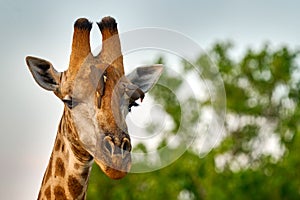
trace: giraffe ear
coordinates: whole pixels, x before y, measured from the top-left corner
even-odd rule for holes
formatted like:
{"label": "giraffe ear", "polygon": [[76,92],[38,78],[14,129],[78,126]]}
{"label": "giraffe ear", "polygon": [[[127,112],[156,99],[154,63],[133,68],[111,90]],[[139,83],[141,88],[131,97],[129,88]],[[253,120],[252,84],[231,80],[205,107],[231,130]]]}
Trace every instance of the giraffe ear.
{"label": "giraffe ear", "polygon": [[163,70],[163,66],[159,64],[156,65],[141,67],[136,68],[134,71],[127,75],[127,77],[133,84],[138,86],[144,93],[148,92],[156,83],[161,75]]}
{"label": "giraffe ear", "polygon": [[26,57],[26,62],[36,82],[43,88],[50,91],[56,91],[58,88],[60,83],[60,79],[61,73],[56,71],[50,62],[46,61],[46,60],[34,57],[30,56]]}

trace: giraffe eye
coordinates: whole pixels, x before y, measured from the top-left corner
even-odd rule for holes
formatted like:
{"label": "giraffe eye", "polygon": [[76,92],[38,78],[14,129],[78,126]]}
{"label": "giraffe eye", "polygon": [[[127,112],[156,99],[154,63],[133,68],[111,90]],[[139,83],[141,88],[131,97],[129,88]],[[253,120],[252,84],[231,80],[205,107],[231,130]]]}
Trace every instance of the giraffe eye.
{"label": "giraffe eye", "polygon": [[71,109],[77,106],[79,102],[75,99],[69,96],[67,96],[63,99],[62,100],[69,109]]}

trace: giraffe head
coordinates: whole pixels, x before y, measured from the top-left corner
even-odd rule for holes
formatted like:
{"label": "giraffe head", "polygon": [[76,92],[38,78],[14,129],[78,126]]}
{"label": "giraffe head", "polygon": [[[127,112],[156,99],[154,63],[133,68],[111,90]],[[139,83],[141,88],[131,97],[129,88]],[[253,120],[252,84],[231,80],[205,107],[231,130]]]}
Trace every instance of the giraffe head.
{"label": "giraffe head", "polygon": [[52,92],[65,103],[64,116],[67,120],[68,126],[71,130],[66,137],[71,141],[75,141],[79,142],[83,149],[89,153],[105,174],[114,179],[118,179],[124,177],[130,169],[131,165],[131,143],[125,119],[132,106],[137,106],[136,100],[140,99],[143,100],[145,94],[157,81],[162,71],[162,66],[158,65],[137,68],[133,72],[126,76],[124,73],[123,61],[117,27],[115,20],[110,17],[105,17],[98,25],[102,34],[102,51],[96,56],[91,55],[90,42],[90,31],[93,25],[87,19],[83,18],[78,19],[74,25],[74,32],[69,67],[65,72],[57,72],[50,62],[43,59],[30,56],[26,57],[26,62],[36,82],[43,88]]}

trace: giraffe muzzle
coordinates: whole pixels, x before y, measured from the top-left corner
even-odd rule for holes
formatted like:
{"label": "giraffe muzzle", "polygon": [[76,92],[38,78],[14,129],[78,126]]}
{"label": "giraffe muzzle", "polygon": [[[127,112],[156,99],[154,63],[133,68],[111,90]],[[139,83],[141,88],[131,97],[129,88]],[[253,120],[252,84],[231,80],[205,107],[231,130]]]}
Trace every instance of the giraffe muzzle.
{"label": "giraffe muzzle", "polygon": [[130,171],[131,165],[131,153],[130,153],[132,148],[131,146],[130,139],[125,136],[125,137],[119,139],[109,135],[105,135],[100,143],[100,151],[98,152],[102,152],[102,153],[95,156],[95,161],[99,166],[104,173],[109,177],[113,179],[119,179],[123,177]]}

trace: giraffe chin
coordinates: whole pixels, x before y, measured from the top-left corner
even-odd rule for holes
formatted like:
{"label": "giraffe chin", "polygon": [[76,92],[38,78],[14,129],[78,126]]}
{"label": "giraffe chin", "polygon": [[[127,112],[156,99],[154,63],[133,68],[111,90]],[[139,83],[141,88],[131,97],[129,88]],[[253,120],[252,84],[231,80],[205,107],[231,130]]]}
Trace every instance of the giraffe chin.
{"label": "giraffe chin", "polygon": [[128,167],[128,170],[124,171],[118,170],[114,168],[108,166],[104,164],[100,161],[95,159],[96,164],[101,168],[101,169],[109,178],[117,180],[122,178],[126,176],[131,166]]}

